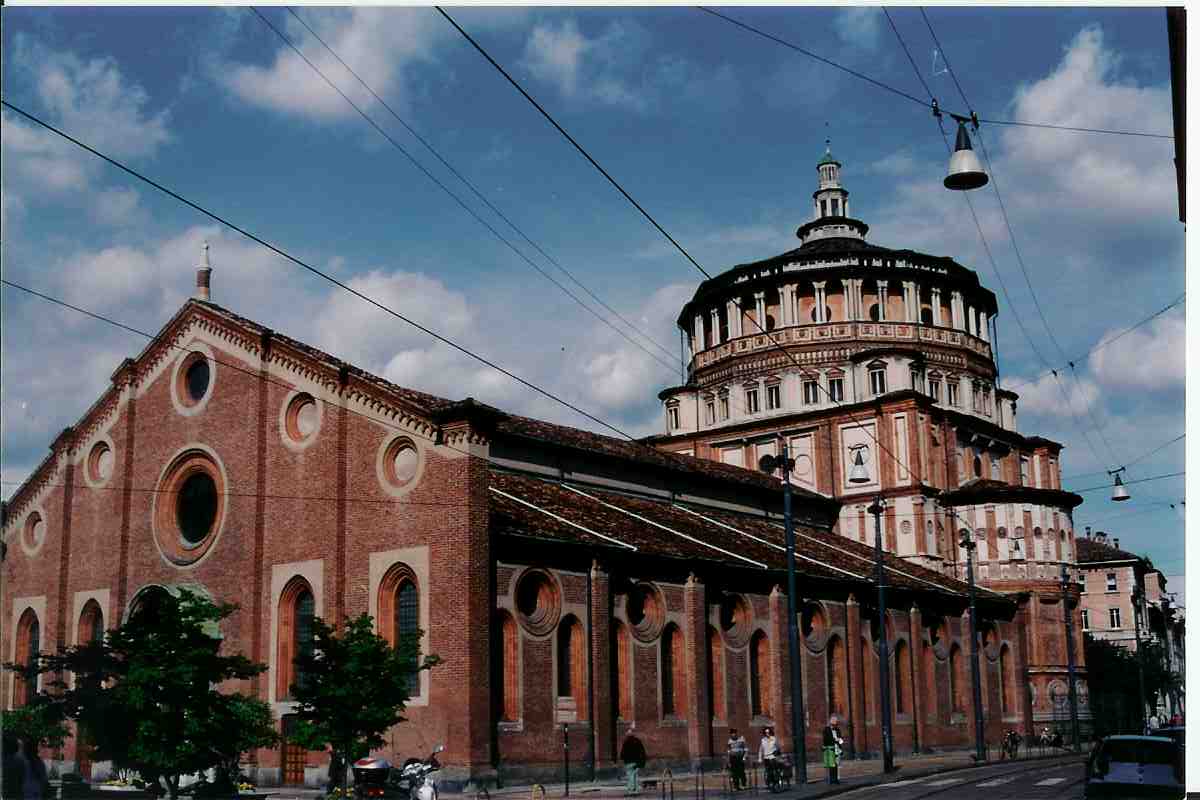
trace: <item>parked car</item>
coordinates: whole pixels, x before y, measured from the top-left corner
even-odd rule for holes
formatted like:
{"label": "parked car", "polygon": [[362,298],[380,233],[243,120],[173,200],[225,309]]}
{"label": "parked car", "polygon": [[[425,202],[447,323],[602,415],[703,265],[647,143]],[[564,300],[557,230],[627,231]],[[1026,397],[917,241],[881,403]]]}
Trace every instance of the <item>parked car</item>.
{"label": "parked car", "polygon": [[1086,769],[1085,780],[1085,798],[1120,797],[1162,797],[1179,798],[1184,796],[1183,747],[1169,737],[1159,736],[1116,735],[1104,738],[1091,753]]}

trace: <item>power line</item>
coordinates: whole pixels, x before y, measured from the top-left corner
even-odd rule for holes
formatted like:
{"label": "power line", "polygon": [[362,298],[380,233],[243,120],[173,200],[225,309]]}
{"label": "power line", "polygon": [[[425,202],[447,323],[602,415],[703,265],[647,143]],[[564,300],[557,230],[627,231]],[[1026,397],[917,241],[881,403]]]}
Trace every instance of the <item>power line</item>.
{"label": "power line", "polygon": [[406,149],[381,127],[335,84],[283,33],[277,28],[256,8],[250,6],[251,11],[280,38],[361,116],[394,147],[398,150],[432,182],[532,268],[561,290],[582,307],[629,342],[663,365],[673,374],[676,366],[662,360],[615,326],[605,317],[583,302],[580,298],[534,262],[483,218],[423,165]]}
{"label": "power line", "polygon": [[542,248],[497,207],[469,180],[407,122],[370,86],[325,41],[292,7],[284,8],[364,87],[379,104],[428,150],[483,203],[525,241],[597,303],[663,353],[669,358],[674,359],[676,355],[669,351],[650,335],[619,313]]}
{"label": "power line", "polygon": [[[749,24],[706,7],[701,6],[696,9],[721,19],[747,31],[777,43],[867,82],[877,87],[918,104],[928,109],[930,104],[911,94],[858,71],[817,54],[800,46],[764,31]],[[1173,135],[1138,132],[1115,129],[1106,129],[1059,125],[1044,123],[986,118],[980,118],[980,122],[995,124],[1041,128],[1065,131],[1142,137],[1173,140]]]}
{"label": "power line", "polygon": [[[1186,432],[1164,443],[1141,455],[1124,465],[1127,468],[1157,453],[1168,446],[1185,438]],[[1062,480],[1069,480],[1101,474],[1105,474],[1105,470],[1068,476]]]}
{"label": "power line", "polygon": [[[1184,476],[1187,473],[1184,471],[1177,472],[1154,476],[1147,478],[1125,481],[1124,485],[1131,485],[1148,482]],[[1112,484],[1106,484],[1080,489],[1069,489],[1078,494],[1105,489],[1112,489]]]}
{"label": "power line", "polygon": [[500,373],[542,396],[632,441],[637,440],[620,429],[514,373],[510,370],[386,306],[325,272],[307,263],[219,215],[189,200],[176,192],[97,150],[6,100],[0,99],[0,104],[62,138],[98,157],[126,173],[262,246],[309,272],[356,296],[377,308],[474,360]]}
{"label": "power line", "polygon": [[[1107,339],[1102,340],[1084,353],[1075,357],[1073,361],[1081,361],[1093,353],[1115,342],[1132,331],[1146,324],[1184,302],[1186,297],[1186,291],[1169,304],[1138,322],[1124,329],[1114,336]],[[1052,372],[1049,369],[1031,378],[1012,381],[1006,388],[1011,389],[1016,386],[1031,385]],[[1068,365],[1064,364],[1059,369]]]}

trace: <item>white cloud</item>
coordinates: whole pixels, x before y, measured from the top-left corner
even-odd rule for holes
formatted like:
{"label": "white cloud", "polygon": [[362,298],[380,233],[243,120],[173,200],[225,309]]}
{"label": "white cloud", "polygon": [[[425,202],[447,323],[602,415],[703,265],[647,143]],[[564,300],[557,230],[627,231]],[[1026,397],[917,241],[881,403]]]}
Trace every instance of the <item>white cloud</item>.
{"label": "white cloud", "polygon": [[1061,370],[1058,378],[1048,373],[1032,383],[1019,386],[1018,414],[1030,414],[1069,419],[1074,416],[1086,418],[1089,408],[1095,409],[1099,404],[1101,390],[1094,380],[1082,375],[1077,381]]}
{"label": "white cloud", "polygon": [[878,46],[882,27],[881,14],[878,8],[866,6],[856,6],[842,9],[834,18],[834,28],[840,38],[845,44],[873,50]]}
{"label": "white cloud", "polygon": [[[378,94],[402,109],[410,103],[413,80],[410,71],[415,65],[432,60],[435,44],[447,27],[426,9],[355,8],[347,10],[300,11],[308,25]],[[217,66],[217,80],[244,102],[274,111],[327,120],[355,116],[354,110],[303,60],[286,43],[280,41],[269,66],[229,63]],[[306,29],[290,15],[282,16],[272,24],[284,24],[286,34],[331,81],[361,106],[371,100],[370,95]]]}
{"label": "white cloud", "polygon": [[[1181,312],[1167,314],[1152,321],[1145,326],[1134,330],[1091,354],[1089,364],[1091,371],[1105,387],[1113,389],[1135,389],[1148,391],[1174,389],[1182,389],[1185,379],[1186,318]],[[1112,329],[1101,340],[1115,336],[1120,330]]]}
{"label": "white cloud", "polygon": [[900,177],[915,174],[920,164],[909,150],[898,150],[865,166],[865,171],[870,174],[877,174],[895,177]]}
{"label": "white cloud", "polygon": [[587,50],[596,46],[583,37],[573,19],[567,19],[557,26],[547,22],[535,26],[526,44],[523,65],[538,79],[555,85],[564,95],[571,97],[576,93],[581,62]]}

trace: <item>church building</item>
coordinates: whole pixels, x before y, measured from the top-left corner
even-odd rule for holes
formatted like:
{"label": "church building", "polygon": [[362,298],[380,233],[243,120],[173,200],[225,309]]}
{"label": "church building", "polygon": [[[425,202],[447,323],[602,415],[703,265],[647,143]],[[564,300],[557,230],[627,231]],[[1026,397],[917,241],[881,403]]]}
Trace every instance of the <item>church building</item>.
{"label": "church building", "polygon": [[[414,678],[409,709],[381,755],[398,763],[445,743],[443,778],[449,788],[560,776],[564,730],[575,778],[613,770],[621,739],[636,726],[654,769],[721,762],[730,726],[754,740],[770,725],[791,745],[782,482],[752,467],[785,440],[793,456],[805,742],[814,759],[830,712],[843,716],[849,756],[878,753],[881,727],[878,640],[887,640],[895,753],[972,747],[974,726],[961,534],[978,547],[980,664],[986,736],[993,745],[1009,727],[1027,732],[1046,718],[1066,672],[1059,567],[1074,560],[1070,512],[1080,499],[1059,487],[1058,444],[1016,432],[1014,394],[998,390],[988,332],[996,302],[972,272],[949,259],[869,245],[830,155],[821,163],[814,221],[801,227],[798,250],[731,270],[701,285],[679,317],[693,348],[687,385],[663,391],[669,432],[650,441],[627,441],[398,386],[212,302],[207,254],[197,273],[197,290],[144,349],[116,366],[109,388],[50,444],[49,454],[4,506],[4,658],[26,664],[35,653],[85,642],[183,587],[241,607],[222,624],[222,647],[268,665],[269,671],[237,688],[269,703],[284,734],[292,723],[293,655],[306,644],[313,616],[335,622],[366,612],[389,641],[414,631],[442,664]],[[328,755],[289,744],[249,754],[246,771],[261,784],[318,784],[328,771]],[[879,626],[869,501],[880,494],[886,504],[887,623]],[[111,770],[71,740],[47,757],[96,780]],[[43,688],[4,673],[1,702],[14,708]]]}

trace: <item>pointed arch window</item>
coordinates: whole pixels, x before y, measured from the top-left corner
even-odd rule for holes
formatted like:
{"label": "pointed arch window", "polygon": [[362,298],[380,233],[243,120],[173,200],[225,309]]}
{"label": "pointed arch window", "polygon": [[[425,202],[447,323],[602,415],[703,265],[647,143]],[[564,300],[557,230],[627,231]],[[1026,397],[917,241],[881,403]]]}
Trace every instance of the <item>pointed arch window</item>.
{"label": "pointed arch window", "polygon": [[419,649],[421,637],[419,603],[419,589],[415,573],[407,564],[396,563],[386,572],[380,584],[378,599],[379,626],[381,634],[393,648],[404,650],[409,669],[408,686],[410,694],[418,694],[420,682],[417,667],[420,661]]}
{"label": "pointed arch window", "polygon": [[614,621],[613,632],[615,643],[615,665],[614,669],[617,689],[617,711],[619,719],[628,720],[633,720],[633,707],[630,663],[631,655],[631,643],[629,631],[625,624],[619,621]]}
{"label": "pointed arch window", "polygon": [[79,644],[84,645],[98,642],[103,637],[104,629],[102,612],[99,605],[95,599],[89,599],[85,604],[80,615],[77,639]]}
{"label": "pointed arch window", "polygon": [[962,673],[964,662],[959,646],[955,644],[951,646],[949,657],[949,683],[952,712],[962,712],[966,705],[964,695],[964,682]]}
{"label": "pointed arch window", "polygon": [[310,585],[304,578],[296,576],[286,585],[280,597],[278,615],[276,672],[277,670],[276,696],[280,699],[291,699],[293,685],[304,686],[306,678],[295,662],[297,655],[311,653],[314,636],[313,623],[315,616],[315,599]]}
{"label": "pointed arch window", "polygon": [[[36,666],[40,651],[40,622],[33,608],[24,611],[18,622],[16,633],[17,637],[15,663],[21,666],[31,668]],[[15,674],[12,707],[19,708],[32,702],[37,695],[38,687],[38,678],[26,679],[23,675]]]}
{"label": "pointed arch window", "polygon": [[750,676],[751,710],[752,716],[770,717],[771,711],[769,706],[770,688],[768,641],[767,636],[761,631],[757,631],[750,641]]}
{"label": "pointed arch window", "polygon": [[683,643],[683,633],[674,623],[663,629],[660,639],[661,657],[661,682],[663,715],[681,718],[686,717],[686,676],[684,672]]}
{"label": "pointed arch window", "polygon": [[830,714],[835,714],[844,720],[847,715],[847,687],[845,646],[840,638],[836,636],[831,636],[827,648],[826,661],[828,680],[828,709]]}
{"label": "pointed arch window", "polygon": [[707,632],[709,658],[708,685],[712,719],[716,721],[722,721],[726,720],[725,686],[723,662],[723,644],[720,636],[714,627],[708,625]]}
{"label": "pointed arch window", "polygon": [[518,641],[518,630],[516,622],[512,615],[502,610],[499,614],[499,656],[501,696],[500,721],[511,722],[521,719],[520,710],[519,689],[520,683]]}
{"label": "pointed arch window", "polygon": [[569,698],[573,703],[575,719],[586,721],[588,712],[586,700],[584,638],[583,627],[579,620],[572,615],[566,615],[559,624],[557,669],[558,693],[562,709],[562,700]]}
{"label": "pointed arch window", "polygon": [[896,690],[896,714],[909,714],[912,694],[912,683],[911,666],[908,647],[905,641],[899,640],[894,647],[894,666]]}

